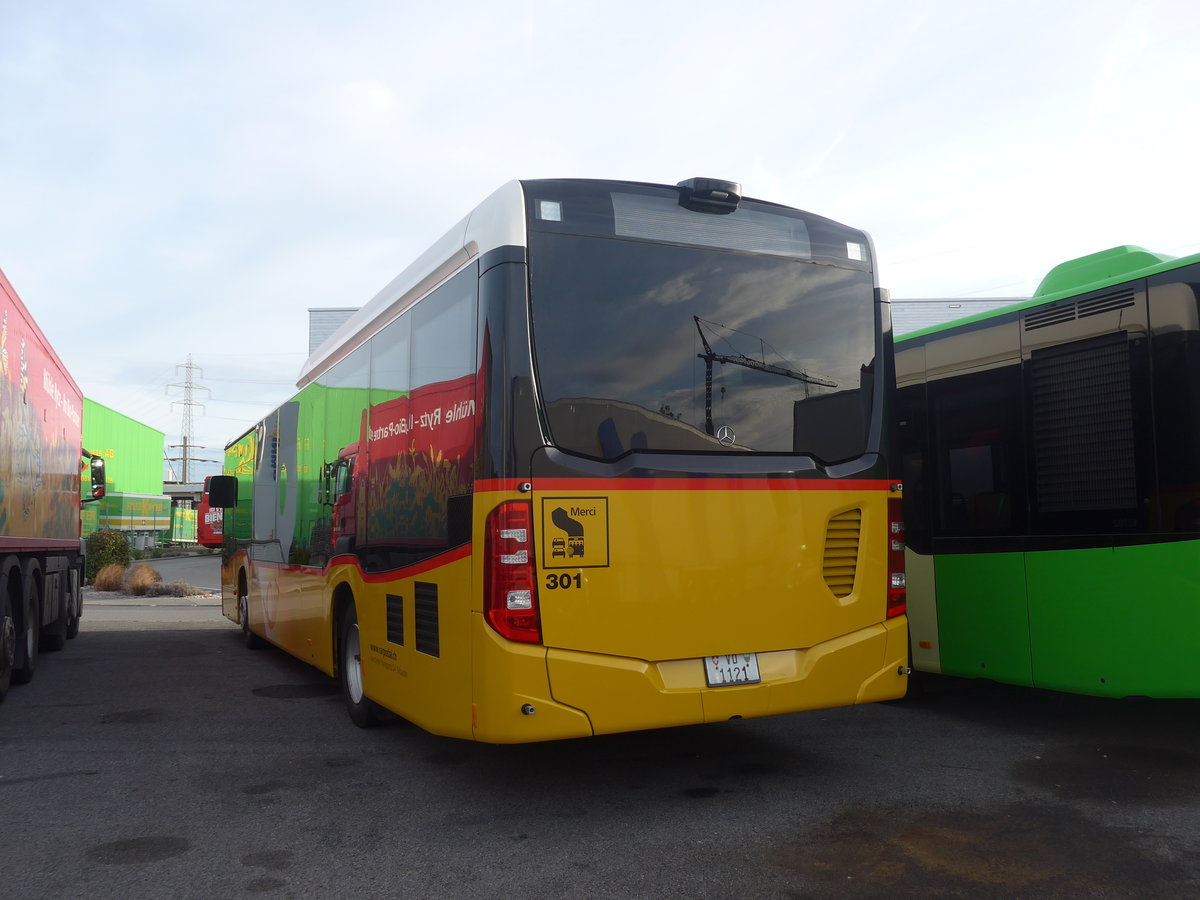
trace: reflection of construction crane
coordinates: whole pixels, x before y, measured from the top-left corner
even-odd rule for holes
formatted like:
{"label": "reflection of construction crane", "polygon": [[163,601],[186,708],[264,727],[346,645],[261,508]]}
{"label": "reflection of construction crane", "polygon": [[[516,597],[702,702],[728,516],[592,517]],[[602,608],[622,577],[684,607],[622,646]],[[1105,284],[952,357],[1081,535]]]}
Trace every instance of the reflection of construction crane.
{"label": "reflection of construction crane", "polygon": [[763,372],[793,379],[802,382],[805,386],[805,395],[807,400],[809,384],[827,387],[837,387],[837,382],[810,375],[806,373],[756,360],[741,353],[727,354],[718,354],[713,351],[704,334],[701,326],[701,322],[718,327],[725,327],[693,316],[704,350],[698,357],[704,360],[706,365],[705,388],[705,429],[707,434],[715,435],[712,417],[712,379],[714,362],[728,363]]}

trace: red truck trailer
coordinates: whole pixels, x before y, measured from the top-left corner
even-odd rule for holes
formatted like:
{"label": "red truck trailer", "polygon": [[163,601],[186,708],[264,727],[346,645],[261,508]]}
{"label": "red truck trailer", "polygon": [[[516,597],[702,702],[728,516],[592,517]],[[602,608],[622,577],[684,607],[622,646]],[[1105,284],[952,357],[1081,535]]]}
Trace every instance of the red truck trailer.
{"label": "red truck trailer", "polygon": [[99,499],[104,493],[104,465],[82,449],[82,393],[4,274],[0,270],[0,700],[12,682],[28,682],[34,675],[39,650],[58,650],[78,632],[85,558],[80,532],[81,472],[89,470],[88,499]]}

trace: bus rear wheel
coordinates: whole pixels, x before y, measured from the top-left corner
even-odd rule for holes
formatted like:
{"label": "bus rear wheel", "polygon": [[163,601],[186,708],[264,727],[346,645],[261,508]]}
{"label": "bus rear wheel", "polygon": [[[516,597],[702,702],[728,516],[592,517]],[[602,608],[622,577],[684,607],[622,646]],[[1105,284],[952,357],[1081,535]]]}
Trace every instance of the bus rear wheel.
{"label": "bus rear wheel", "polygon": [[382,722],[382,709],[365,696],[361,654],[361,646],[356,608],[350,603],[342,614],[339,631],[339,657],[338,676],[349,715],[354,724],[362,728],[374,727]]}
{"label": "bus rear wheel", "polygon": [[261,649],[264,645],[263,640],[256,634],[251,631],[249,625],[248,596],[244,591],[239,597],[239,619],[244,643],[247,648],[252,649]]}

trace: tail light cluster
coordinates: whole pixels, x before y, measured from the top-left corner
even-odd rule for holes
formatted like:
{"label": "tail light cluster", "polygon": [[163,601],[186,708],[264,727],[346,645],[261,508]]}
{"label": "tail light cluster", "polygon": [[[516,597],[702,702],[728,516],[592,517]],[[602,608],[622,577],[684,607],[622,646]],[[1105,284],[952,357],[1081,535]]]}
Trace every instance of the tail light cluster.
{"label": "tail light cluster", "polygon": [[898,498],[888,498],[888,580],[886,617],[890,618],[904,614],[906,610],[906,584],[904,552],[905,548],[905,525],[903,519],[902,500]]}
{"label": "tail light cluster", "polygon": [[532,504],[527,501],[508,501],[493,509],[487,517],[485,542],[484,609],[486,620],[493,629],[509,640],[540,644],[541,638],[532,537]]}

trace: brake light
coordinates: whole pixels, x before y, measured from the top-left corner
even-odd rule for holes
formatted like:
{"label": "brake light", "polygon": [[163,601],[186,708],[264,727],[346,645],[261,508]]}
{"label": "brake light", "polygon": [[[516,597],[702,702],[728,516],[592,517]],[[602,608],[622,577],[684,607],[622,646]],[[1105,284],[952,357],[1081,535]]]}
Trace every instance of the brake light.
{"label": "brake light", "polygon": [[501,635],[509,640],[539,644],[541,640],[531,528],[532,516],[532,503],[525,501],[508,501],[490,511],[486,522],[484,588],[484,612],[488,624]]}
{"label": "brake light", "polygon": [[888,575],[887,602],[886,617],[890,618],[904,614],[906,610],[906,583],[904,554],[905,546],[905,527],[902,510],[902,499],[891,497],[888,501]]}

